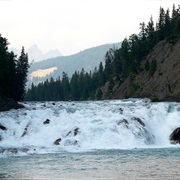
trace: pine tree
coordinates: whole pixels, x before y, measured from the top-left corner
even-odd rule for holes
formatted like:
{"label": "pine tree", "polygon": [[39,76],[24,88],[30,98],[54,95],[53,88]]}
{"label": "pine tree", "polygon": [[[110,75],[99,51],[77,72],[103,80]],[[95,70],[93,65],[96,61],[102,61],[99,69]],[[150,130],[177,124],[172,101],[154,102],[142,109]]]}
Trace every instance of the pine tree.
{"label": "pine tree", "polygon": [[75,72],[72,76],[70,83],[71,93],[71,99],[76,101],[80,99],[80,93],[79,80],[79,76],[76,70]]}
{"label": "pine tree", "polygon": [[129,67],[130,63],[129,58],[129,49],[130,51],[129,43],[127,39],[128,38],[125,38],[122,43],[122,45],[120,51],[122,59],[122,74],[125,78],[128,74],[129,72]]}
{"label": "pine tree", "polygon": [[3,38],[0,34],[0,95],[7,95],[7,91],[8,87],[6,84],[7,72],[8,63],[7,56],[8,42],[6,38]]}
{"label": "pine tree", "polygon": [[104,86],[105,80],[104,68],[102,62],[100,62],[98,72],[98,78],[99,86],[100,88],[103,84]]}
{"label": "pine tree", "polygon": [[140,24],[140,31],[141,29],[140,34],[141,40],[145,40],[147,35],[146,32],[146,26],[144,22],[143,22],[141,23]]}
{"label": "pine tree", "polygon": [[68,75],[64,72],[62,74],[62,84],[63,96],[63,100],[67,100],[65,101],[69,100],[70,96],[70,88],[69,79]]}
{"label": "pine tree", "polygon": [[165,37],[165,29],[164,31],[165,25],[165,13],[164,9],[160,7],[159,21],[158,24],[158,40],[163,40]]}
{"label": "pine tree", "polygon": [[171,21],[169,13],[169,9],[167,9],[165,16],[165,23],[164,27],[165,31],[165,35],[167,38],[170,34],[171,28]]}
{"label": "pine tree", "polygon": [[22,47],[21,55],[20,56],[17,61],[16,66],[16,83],[15,87],[16,85],[15,94],[15,100],[20,101],[18,100],[23,100],[25,93],[26,90],[25,90],[27,79],[27,75],[29,66],[28,61],[28,55],[26,54],[25,53],[24,47]]}
{"label": "pine tree", "polygon": [[152,49],[154,45],[155,45],[157,40],[156,37],[155,29],[153,19],[152,15],[149,22],[146,28],[147,37],[148,49]]}
{"label": "pine tree", "polygon": [[104,71],[105,73],[105,77],[106,81],[110,79],[110,77],[112,74],[112,62],[114,57],[114,53],[112,49],[110,49],[107,53],[106,51],[105,60],[105,67]]}

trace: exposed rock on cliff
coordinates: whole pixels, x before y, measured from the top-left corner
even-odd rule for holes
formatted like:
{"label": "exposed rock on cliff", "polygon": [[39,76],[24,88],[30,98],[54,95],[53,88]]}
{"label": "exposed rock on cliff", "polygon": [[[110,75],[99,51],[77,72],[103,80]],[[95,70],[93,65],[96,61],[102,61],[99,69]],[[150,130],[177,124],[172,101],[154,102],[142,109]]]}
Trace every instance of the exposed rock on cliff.
{"label": "exposed rock on cliff", "polygon": [[[140,72],[138,74],[134,74],[128,77],[121,83],[114,77],[114,86],[111,93],[107,93],[108,85],[109,81],[102,89],[104,99],[111,98],[117,99],[118,98],[123,98],[134,97],[143,98],[145,97],[150,98],[155,101],[159,100],[160,101],[180,101],[180,38],[174,45],[166,40],[161,41],[154,47],[146,58],[142,61],[141,68]],[[151,64],[153,60],[156,64],[156,67],[153,73],[151,75],[149,70],[145,69],[145,63]]]}

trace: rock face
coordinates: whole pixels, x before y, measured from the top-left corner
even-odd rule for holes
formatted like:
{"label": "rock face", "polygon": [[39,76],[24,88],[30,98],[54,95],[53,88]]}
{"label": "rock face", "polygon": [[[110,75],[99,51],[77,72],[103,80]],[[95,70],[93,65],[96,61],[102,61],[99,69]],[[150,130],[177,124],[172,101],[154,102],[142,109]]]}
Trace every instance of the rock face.
{"label": "rock face", "polygon": [[1,97],[0,95],[0,111],[7,111],[11,109],[17,109],[24,108],[24,106],[20,104],[19,104],[12,99],[7,98],[5,97]]}
{"label": "rock face", "polygon": [[[108,93],[108,81],[102,89],[103,95],[103,99],[120,99],[132,97],[137,98],[150,98],[158,101],[176,101],[180,102],[180,78],[179,74],[180,70],[180,63],[179,59],[180,55],[180,38],[175,44],[171,44],[166,40],[160,41],[151,51],[146,58],[142,61],[141,65],[142,69],[139,73],[128,77],[120,82],[121,81],[117,78],[115,76],[113,80],[115,85],[114,86],[111,93]],[[149,71],[144,69],[146,61],[150,63],[154,60],[156,60],[157,67],[155,72],[151,78],[149,74]]]}
{"label": "rock face", "polygon": [[180,145],[180,127],[177,128],[171,133],[169,138],[171,142],[171,144],[175,144],[179,143]]}

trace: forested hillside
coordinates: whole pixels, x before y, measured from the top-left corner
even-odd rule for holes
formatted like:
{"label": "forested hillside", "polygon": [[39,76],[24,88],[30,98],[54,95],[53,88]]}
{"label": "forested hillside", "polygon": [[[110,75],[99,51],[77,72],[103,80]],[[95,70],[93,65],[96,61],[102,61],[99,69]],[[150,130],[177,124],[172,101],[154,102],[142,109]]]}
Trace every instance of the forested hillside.
{"label": "forested hillside", "polygon": [[[95,68],[93,72],[88,73],[83,70],[80,72],[75,72],[70,80],[65,72],[60,80],[60,78],[55,80],[52,78],[43,83],[40,83],[37,87],[32,84],[32,88],[27,91],[26,100],[77,100],[100,99],[122,98],[135,97],[150,97],[154,100],[165,100],[171,97],[177,99],[179,92],[178,88],[180,83],[179,74],[179,57],[180,21],[180,8],[173,7],[171,15],[169,9],[165,10],[160,7],[159,19],[155,24],[152,16],[147,24],[144,22],[140,23],[140,30],[139,34],[133,34],[127,39],[125,38],[120,49],[110,49],[105,55],[105,66],[100,62],[99,67]],[[175,82],[171,85],[174,76],[178,76]],[[166,79],[163,84],[161,84],[161,79]],[[167,68],[172,64],[173,68]],[[168,87],[168,92],[166,89],[164,84]],[[176,86],[176,88],[172,87]]]}
{"label": "forested hillside", "polygon": [[[52,76],[54,78],[52,79],[57,79],[60,75],[61,77],[63,72],[65,72],[69,76],[67,77],[71,77],[75,71],[75,70],[80,72],[83,67],[86,72],[89,72],[99,65],[100,62],[103,61],[104,54],[111,48],[114,46],[116,47],[120,47],[120,43],[115,43],[113,44],[107,44],[98,46],[84,50],[73,55],[66,56],[62,56],[45,60],[41,61],[42,62],[33,63],[29,69],[28,83],[28,87],[30,87],[32,83],[35,85],[39,84],[40,82],[44,82],[47,78],[49,81]],[[42,77],[40,70],[41,72],[42,70],[45,72],[50,68],[54,68],[57,70],[55,70],[49,74],[48,73],[44,73]]]}

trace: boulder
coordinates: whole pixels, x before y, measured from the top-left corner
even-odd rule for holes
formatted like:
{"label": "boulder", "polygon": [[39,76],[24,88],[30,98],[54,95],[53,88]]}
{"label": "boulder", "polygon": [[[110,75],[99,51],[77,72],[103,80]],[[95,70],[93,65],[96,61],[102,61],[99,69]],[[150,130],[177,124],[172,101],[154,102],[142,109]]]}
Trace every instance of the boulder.
{"label": "boulder", "polygon": [[69,131],[65,137],[72,136],[72,132],[74,136],[78,135],[80,132],[79,128],[75,128],[73,131]]}
{"label": "boulder", "polygon": [[49,119],[45,119],[47,120],[43,122],[44,125],[47,124],[51,123],[50,122],[50,120]]}
{"label": "boulder", "polygon": [[74,131],[74,136],[78,135],[80,133],[79,128],[75,128]]}
{"label": "boulder", "polygon": [[54,145],[60,145],[61,139],[62,138],[58,138],[58,139],[54,141]]}
{"label": "boulder", "polygon": [[126,126],[124,127],[128,128],[129,123],[128,120],[124,119],[122,120],[118,122],[117,121],[117,125],[121,125],[122,124]]}
{"label": "boulder", "polygon": [[4,131],[8,129],[0,123],[0,129]]}
{"label": "boulder", "polygon": [[145,124],[140,118],[134,117],[133,120],[136,121],[144,127],[145,127]]}
{"label": "boulder", "polygon": [[171,144],[178,144],[176,143],[180,144],[180,127],[176,128],[170,135],[169,138],[171,142]]}
{"label": "boulder", "polygon": [[123,109],[121,108],[119,108],[119,113],[122,114],[123,114]]}

